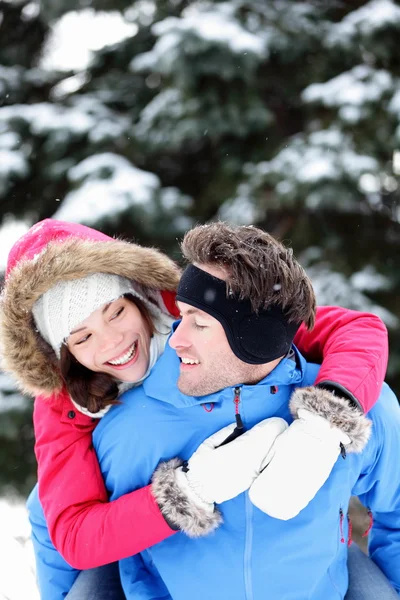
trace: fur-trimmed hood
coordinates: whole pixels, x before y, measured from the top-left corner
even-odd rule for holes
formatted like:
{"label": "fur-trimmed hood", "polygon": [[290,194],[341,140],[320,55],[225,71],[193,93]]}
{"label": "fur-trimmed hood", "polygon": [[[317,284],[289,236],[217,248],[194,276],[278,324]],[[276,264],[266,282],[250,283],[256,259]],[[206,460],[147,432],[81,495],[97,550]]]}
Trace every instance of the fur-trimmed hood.
{"label": "fur-trimmed hood", "polygon": [[[39,226],[34,226],[14,248],[10,254],[8,269],[0,305],[0,340],[2,359],[2,368],[13,375],[24,392],[33,395],[42,394],[49,395],[62,389],[62,378],[56,362],[52,363],[41,348],[32,315],[32,308],[37,299],[59,281],[80,278],[96,272],[115,274],[132,280],[152,292],[174,292],[180,277],[179,267],[164,254],[154,249],[142,247],[136,244],[114,239],[82,226],[45,219]],[[56,224],[57,235],[53,235]],[[38,253],[33,255],[32,248]],[[168,307],[163,306],[166,313]]]}

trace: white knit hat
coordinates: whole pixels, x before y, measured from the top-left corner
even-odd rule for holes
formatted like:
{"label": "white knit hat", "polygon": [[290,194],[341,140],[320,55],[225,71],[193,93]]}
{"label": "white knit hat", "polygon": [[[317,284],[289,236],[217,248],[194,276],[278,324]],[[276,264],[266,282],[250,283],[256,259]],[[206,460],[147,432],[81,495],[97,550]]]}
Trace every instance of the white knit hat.
{"label": "white knit hat", "polygon": [[136,290],[133,283],[128,279],[117,275],[101,273],[96,273],[83,278],[58,282],[35,302],[32,311],[37,328],[42,337],[49,343],[59,359],[62,344],[73,329],[88,317],[92,312],[126,294],[131,294],[140,299],[150,308],[148,300]]}

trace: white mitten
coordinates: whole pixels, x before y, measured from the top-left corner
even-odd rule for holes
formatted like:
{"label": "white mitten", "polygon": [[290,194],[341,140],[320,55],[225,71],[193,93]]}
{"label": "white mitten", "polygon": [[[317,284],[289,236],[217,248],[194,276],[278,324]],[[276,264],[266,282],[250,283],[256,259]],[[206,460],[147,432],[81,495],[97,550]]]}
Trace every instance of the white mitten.
{"label": "white mitten", "polygon": [[265,420],[232,441],[221,446],[234,431],[236,424],[232,424],[217,432],[202,443],[184,468],[181,460],[176,458],[159,464],[152,477],[152,493],[163,515],[172,528],[179,529],[191,537],[204,536],[216,529],[222,523],[222,516],[214,504],[224,502],[247,490],[259,474],[275,440],[287,427],[287,422],[280,418],[271,418]]}
{"label": "white mitten", "polygon": [[276,439],[287,427],[286,421],[280,418],[275,417],[264,420],[234,440],[222,446],[219,445],[233,432],[235,425],[230,425],[217,432],[203,442],[189,460],[187,473],[182,467],[177,470],[176,481],[186,492],[192,490],[192,501],[196,497],[202,502],[211,505],[224,502],[235,497],[249,488],[260,472],[264,461]]}
{"label": "white mitten", "polygon": [[305,409],[298,409],[298,417],[276,441],[264,464],[265,468],[252,485],[249,492],[250,499],[255,506],[272,517],[284,520],[290,519],[298,514],[312,499],[327,479],[341,451],[340,444],[347,445],[351,442],[348,435],[338,428],[331,425],[327,419]]}

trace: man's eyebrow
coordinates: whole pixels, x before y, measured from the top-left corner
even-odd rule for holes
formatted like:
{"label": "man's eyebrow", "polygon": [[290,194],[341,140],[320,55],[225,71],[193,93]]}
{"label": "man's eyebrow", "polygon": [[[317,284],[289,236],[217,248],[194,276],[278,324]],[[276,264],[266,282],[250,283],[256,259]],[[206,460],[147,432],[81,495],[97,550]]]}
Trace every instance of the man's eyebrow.
{"label": "man's eyebrow", "polygon": [[[189,315],[193,314],[200,311],[199,310],[193,307],[191,308],[190,308],[185,311],[184,312]],[[179,307],[179,302],[177,301],[175,301],[175,304],[181,316],[182,316],[182,312]]]}
{"label": "man's eyebrow", "polygon": [[206,318],[210,316],[211,315],[209,315],[200,309],[196,308],[189,308],[182,313],[182,311],[180,311],[180,314],[181,316],[186,315],[184,316],[191,315],[199,315],[202,317]]}

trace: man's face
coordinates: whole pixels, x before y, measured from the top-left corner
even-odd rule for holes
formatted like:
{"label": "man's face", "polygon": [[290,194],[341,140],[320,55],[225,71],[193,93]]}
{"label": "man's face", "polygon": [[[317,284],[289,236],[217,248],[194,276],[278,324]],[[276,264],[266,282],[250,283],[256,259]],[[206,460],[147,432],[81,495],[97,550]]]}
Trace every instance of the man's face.
{"label": "man's face", "polygon": [[[230,347],[224,330],[220,322],[207,313],[188,304],[181,302],[177,302],[182,318],[181,322],[169,340],[169,344],[176,352],[181,361],[178,383],[178,389],[186,395],[197,396],[204,396],[228,387],[245,383],[256,383],[265,377],[278,363],[281,359],[262,365],[250,365],[237,358]],[[211,274],[222,279],[224,278],[224,273],[220,269],[202,265],[195,265]]]}

